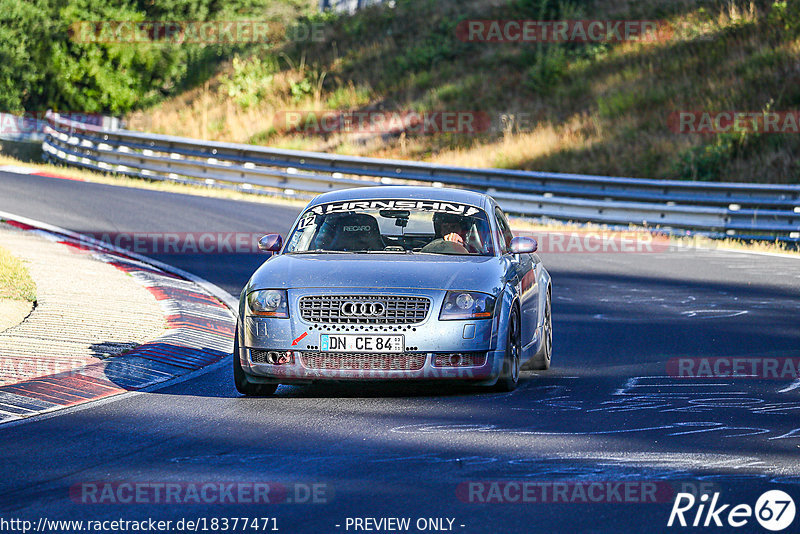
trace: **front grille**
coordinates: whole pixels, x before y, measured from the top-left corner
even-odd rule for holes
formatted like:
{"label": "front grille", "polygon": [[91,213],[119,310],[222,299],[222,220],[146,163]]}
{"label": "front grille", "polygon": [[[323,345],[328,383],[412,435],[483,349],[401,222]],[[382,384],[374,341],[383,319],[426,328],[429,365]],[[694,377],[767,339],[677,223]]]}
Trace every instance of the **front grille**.
{"label": "front grille", "polygon": [[268,351],[265,350],[251,349],[250,353],[251,355],[251,361],[255,363],[266,363],[267,361]]}
{"label": "front grille", "polygon": [[306,352],[300,355],[301,364],[310,369],[329,370],[418,370],[423,368],[426,358],[426,354],[385,354],[333,353]]}
{"label": "front grille", "polygon": [[[430,308],[430,299],[425,297],[369,295],[329,295],[325,296],[311,296],[301,297],[299,304],[301,316],[305,321],[316,323],[339,324],[414,324],[424,321]],[[342,306],[349,302],[379,303],[383,305],[383,312],[377,316],[349,316],[342,313]]]}

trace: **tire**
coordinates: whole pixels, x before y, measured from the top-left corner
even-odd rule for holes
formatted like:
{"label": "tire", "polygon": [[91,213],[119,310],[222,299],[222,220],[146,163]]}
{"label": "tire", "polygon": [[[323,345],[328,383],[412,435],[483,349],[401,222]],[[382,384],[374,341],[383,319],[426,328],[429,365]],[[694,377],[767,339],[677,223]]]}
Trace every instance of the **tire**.
{"label": "tire", "polygon": [[495,387],[496,391],[508,392],[513,391],[519,384],[521,361],[520,315],[519,310],[514,306],[509,317],[508,330],[508,336],[506,346],[506,351],[503,363],[501,374]]}
{"label": "tire", "polygon": [[237,322],[233,352],[233,377],[235,386],[238,392],[246,396],[267,396],[272,395],[276,390],[279,384],[266,384],[256,383],[249,380],[247,375],[241,366],[239,350],[239,327]]}
{"label": "tire", "polygon": [[552,323],[551,300],[550,292],[548,291],[545,309],[545,315],[543,325],[543,342],[540,354],[541,357],[534,362],[531,368],[535,370],[547,370],[550,368],[553,346],[552,338],[553,336]]}

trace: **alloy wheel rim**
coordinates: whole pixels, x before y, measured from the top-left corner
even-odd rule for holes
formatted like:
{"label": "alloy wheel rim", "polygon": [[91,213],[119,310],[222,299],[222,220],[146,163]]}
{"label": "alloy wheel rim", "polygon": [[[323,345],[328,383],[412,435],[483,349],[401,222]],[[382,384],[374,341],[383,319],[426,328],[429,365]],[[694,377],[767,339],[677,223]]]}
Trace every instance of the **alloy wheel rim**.
{"label": "alloy wheel rim", "polygon": [[512,341],[511,348],[512,352],[511,373],[512,382],[517,382],[519,378],[520,368],[519,342],[518,327],[518,318],[515,313],[512,317]]}
{"label": "alloy wheel rim", "polygon": [[550,302],[548,297],[546,309],[545,326],[545,336],[546,350],[545,357],[549,360],[551,356],[552,346],[552,328],[551,307]]}

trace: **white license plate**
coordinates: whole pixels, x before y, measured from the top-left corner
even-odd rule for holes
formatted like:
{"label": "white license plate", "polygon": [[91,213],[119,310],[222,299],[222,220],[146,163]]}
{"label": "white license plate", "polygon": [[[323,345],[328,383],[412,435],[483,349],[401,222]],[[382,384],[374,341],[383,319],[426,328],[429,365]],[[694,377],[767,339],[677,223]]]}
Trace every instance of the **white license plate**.
{"label": "white license plate", "polygon": [[372,335],[350,334],[320,334],[320,352],[327,352],[383,353],[401,353],[405,351],[403,335]]}

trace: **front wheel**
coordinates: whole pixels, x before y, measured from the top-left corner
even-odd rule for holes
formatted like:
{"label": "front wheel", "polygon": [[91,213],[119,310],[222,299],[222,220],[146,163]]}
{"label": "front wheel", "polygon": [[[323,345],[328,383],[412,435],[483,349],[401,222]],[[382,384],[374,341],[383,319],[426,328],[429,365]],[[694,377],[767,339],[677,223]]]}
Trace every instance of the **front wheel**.
{"label": "front wheel", "polygon": [[547,370],[550,368],[553,346],[553,334],[551,308],[551,299],[549,291],[548,293],[544,313],[542,346],[540,359],[536,360],[532,368],[536,370]]}
{"label": "front wheel", "polygon": [[501,375],[495,387],[499,391],[507,392],[512,391],[516,388],[519,383],[521,360],[520,317],[518,309],[514,306],[509,317],[508,332],[508,337],[506,345],[506,350]]}
{"label": "front wheel", "polygon": [[237,322],[233,352],[233,375],[235,386],[238,392],[246,396],[267,396],[272,395],[276,390],[279,384],[262,384],[253,382],[249,380],[241,365],[240,358],[239,344],[238,340],[239,336],[239,328]]}

